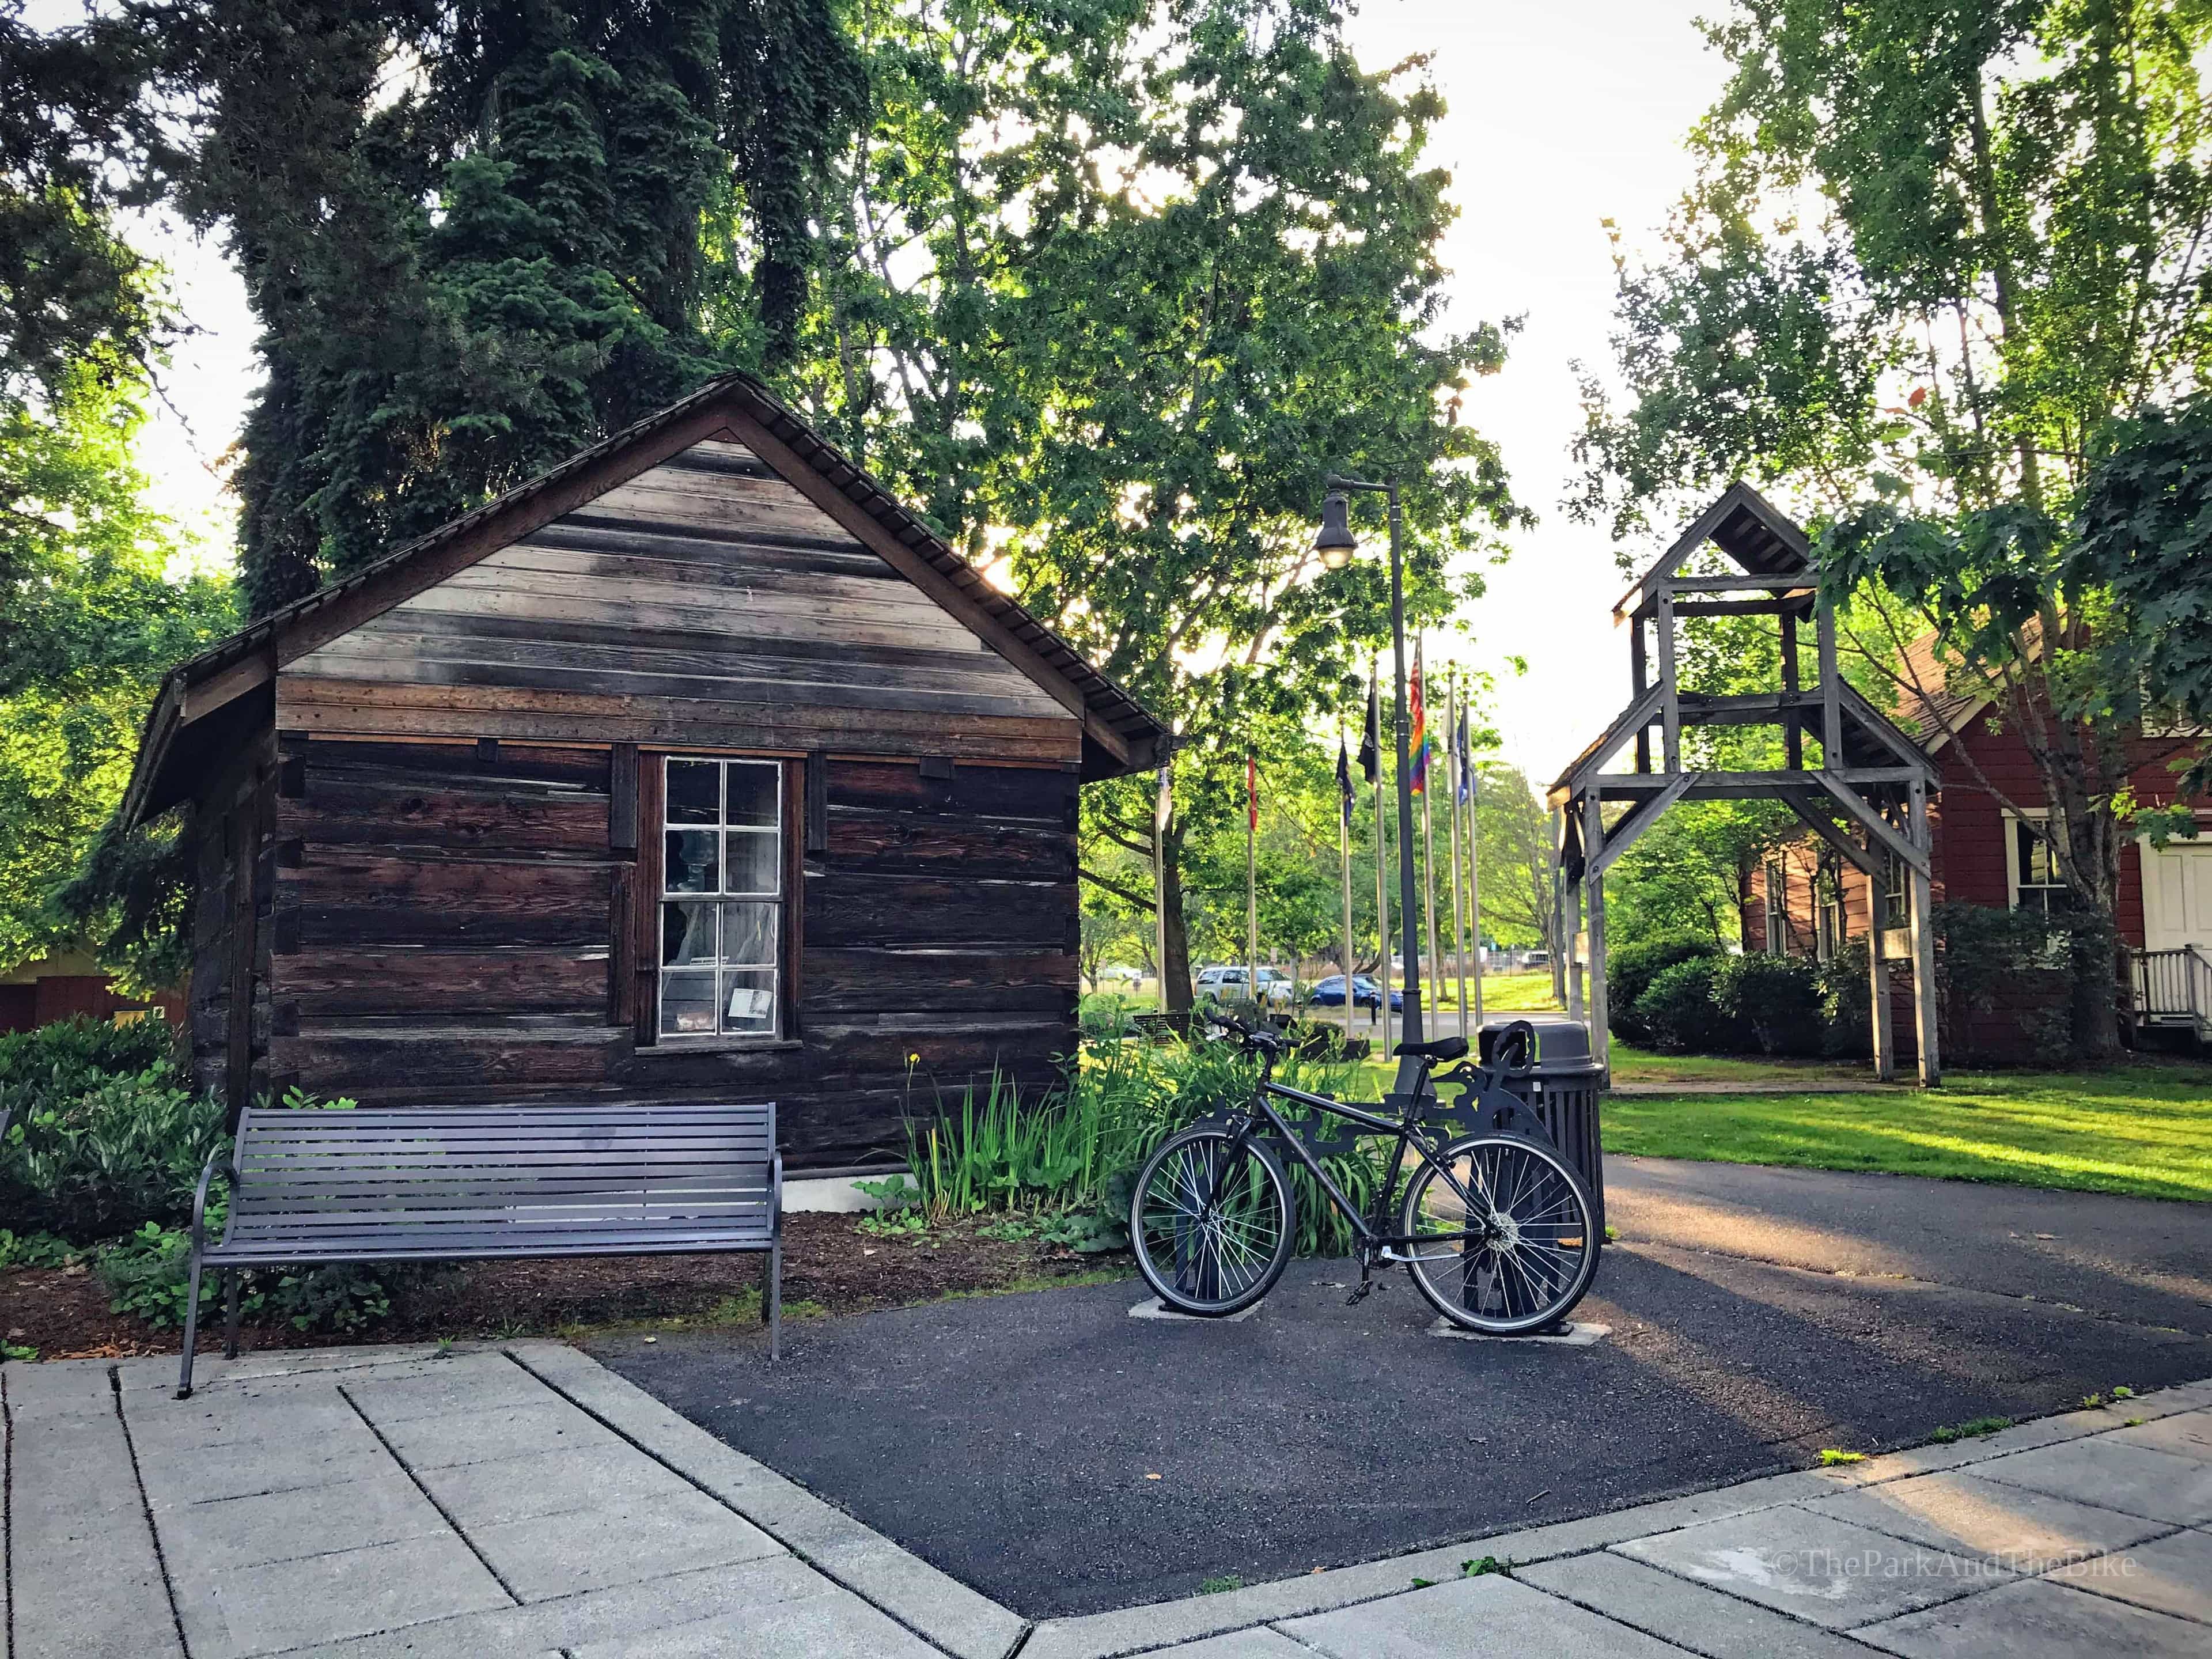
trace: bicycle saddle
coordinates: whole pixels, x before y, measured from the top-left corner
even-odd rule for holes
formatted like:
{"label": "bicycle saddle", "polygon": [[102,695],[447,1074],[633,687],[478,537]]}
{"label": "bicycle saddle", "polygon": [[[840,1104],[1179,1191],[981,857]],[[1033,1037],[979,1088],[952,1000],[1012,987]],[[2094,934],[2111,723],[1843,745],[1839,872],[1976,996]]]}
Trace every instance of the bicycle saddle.
{"label": "bicycle saddle", "polygon": [[1396,1044],[1395,1053],[1446,1061],[1459,1060],[1469,1053],[1469,1043],[1463,1036],[1452,1036]]}

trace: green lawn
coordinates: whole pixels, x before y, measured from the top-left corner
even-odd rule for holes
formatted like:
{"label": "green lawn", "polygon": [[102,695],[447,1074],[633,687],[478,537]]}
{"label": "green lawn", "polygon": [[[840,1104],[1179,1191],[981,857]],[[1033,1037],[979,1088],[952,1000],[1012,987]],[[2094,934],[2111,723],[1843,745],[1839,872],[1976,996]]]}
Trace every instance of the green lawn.
{"label": "green lawn", "polygon": [[2176,1063],[2135,1065],[2074,1073],[1954,1073],[1940,1091],[1818,1095],[1608,1097],[1604,1108],[1604,1143],[1610,1153],[1901,1173],[2212,1202],[2212,1066]]}

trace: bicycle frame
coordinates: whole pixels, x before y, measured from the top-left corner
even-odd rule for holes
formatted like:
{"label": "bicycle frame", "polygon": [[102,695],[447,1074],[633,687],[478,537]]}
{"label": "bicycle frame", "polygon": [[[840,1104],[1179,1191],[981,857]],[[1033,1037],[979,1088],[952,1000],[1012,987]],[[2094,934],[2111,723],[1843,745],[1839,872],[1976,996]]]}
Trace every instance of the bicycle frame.
{"label": "bicycle frame", "polygon": [[[1310,1172],[1334,1206],[1351,1222],[1364,1254],[1396,1261],[1387,1254],[1392,1248],[1446,1243],[1482,1237],[1473,1230],[1419,1235],[1401,1235],[1382,1231],[1397,1196],[1407,1146],[1413,1147],[1423,1164],[1443,1179],[1472,1213],[1477,1202],[1447,1165],[1437,1159],[1417,1129],[1421,1103],[1435,1097],[1417,1088],[1403,1116],[1395,1120],[1273,1081],[1272,1057],[1263,1056],[1262,1074],[1246,1116],[1246,1129],[1232,1145],[1237,1151],[1264,1121],[1297,1162]],[[1376,1198],[1371,1222],[1332,1180],[1318,1157],[1269,1102],[1271,1097],[1284,1098],[1350,1121],[1364,1133],[1392,1138],[1394,1144],[1388,1176]],[[1488,1089],[1469,1085],[1470,1094],[1488,1092],[1497,1085],[1492,1077]],[[1425,1067],[1421,1075],[1422,1086],[1429,1082]]]}

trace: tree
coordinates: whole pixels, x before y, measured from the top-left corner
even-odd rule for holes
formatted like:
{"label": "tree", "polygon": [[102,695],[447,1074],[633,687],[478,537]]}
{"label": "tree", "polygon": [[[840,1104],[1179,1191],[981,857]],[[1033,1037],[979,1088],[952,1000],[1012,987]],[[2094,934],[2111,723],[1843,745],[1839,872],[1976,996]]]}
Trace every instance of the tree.
{"label": "tree", "polygon": [[856,115],[863,91],[848,46],[823,0],[681,0],[641,9],[550,0],[490,7],[461,0],[177,0],[140,14],[163,46],[167,89],[197,112],[181,198],[201,222],[222,228],[246,278],[269,372],[243,434],[241,573],[257,613],[299,598],[665,404],[723,366],[775,361],[791,349],[811,260],[809,182]]}
{"label": "tree", "polygon": [[[1710,33],[1735,72],[1691,141],[1701,170],[1669,232],[1667,262],[1622,274],[1617,356],[1634,405],[1616,415],[1593,387],[1583,513],[1609,513],[1623,533],[1738,473],[1784,489],[1820,520],[1823,587],[1852,620],[1851,642],[1923,725],[1946,691],[1979,699],[2028,746],[2050,817],[2031,817],[2086,925],[2112,933],[2142,703],[2108,587],[2075,558],[2072,507],[2110,422],[2199,379],[2212,338],[2205,262],[2212,252],[2212,168],[2197,57],[2212,34],[2212,13],[2141,0],[2025,0],[1936,6],[1899,0],[1838,9],[1818,0],[1741,0]],[[2113,987],[2085,975],[2075,1039],[2092,1054],[2118,1043]],[[1960,749],[1951,784],[2018,805]]]}
{"label": "tree", "polygon": [[[987,10],[959,3],[862,6],[857,27],[876,89],[872,128],[851,164],[832,234],[850,250],[830,267],[811,325],[805,392],[824,425],[927,507],[942,528],[1171,725],[1176,753],[1164,859],[1170,1000],[1188,1000],[1185,867],[1197,844],[1242,819],[1245,757],[1264,737],[1349,700],[1369,653],[1387,637],[1387,579],[1375,558],[1325,575],[1310,554],[1323,472],[1331,465],[1399,476],[1406,489],[1411,614],[1438,621],[1480,579],[1449,580],[1447,562],[1518,520],[1496,451],[1457,420],[1459,392],[1504,359],[1503,330],[1440,334],[1446,177],[1420,161],[1439,103],[1413,72],[1363,73],[1319,0],[1099,0],[1069,9]],[[1090,792],[1085,823],[1151,860],[1155,780],[1130,779]]]}
{"label": "tree", "polygon": [[[164,524],[145,507],[131,447],[143,419],[139,387],[84,365],[69,374],[52,404],[14,410],[0,421],[0,476],[11,479],[14,495],[0,521],[0,556],[6,626],[0,629],[0,962],[13,963],[41,948],[88,942],[106,947],[112,930],[125,921],[119,888],[82,904],[59,902],[127,784],[141,723],[155,684],[168,667],[234,626],[228,584],[201,577],[171,582],[165,572],[173,550]],[[139,986],[167,985],[184,965],[173,953],[134,948],[167,936],[161,927],[133,928],[118,965]],[[114,869],[158,863],[168,838],[161,836],[108,854]]]}

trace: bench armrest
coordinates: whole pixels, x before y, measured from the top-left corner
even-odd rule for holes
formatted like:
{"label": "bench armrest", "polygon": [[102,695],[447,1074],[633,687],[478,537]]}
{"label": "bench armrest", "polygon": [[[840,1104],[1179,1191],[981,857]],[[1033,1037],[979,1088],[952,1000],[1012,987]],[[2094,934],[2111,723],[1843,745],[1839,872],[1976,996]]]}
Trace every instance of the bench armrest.
{"label": "bench armrest", "polygon": [[783,1180],[783,1160],[780,1150],[772,1153],[770,1189],[772,1237],[781,1240],[782,1213],[781,1203]]}
{"label": "bench armrest", "polygon": [[204,1249],[204,1211],[211,1182],[219,1170],[227,1177],[234,1194],[239,1179],[230,1147],[222,1146],[211,1152],[198,1181],[193,1200],[191,1229],[191,1251],[196,1257]]}

